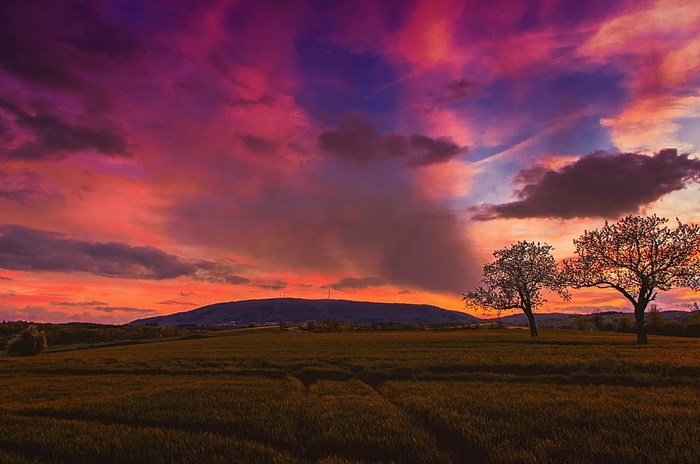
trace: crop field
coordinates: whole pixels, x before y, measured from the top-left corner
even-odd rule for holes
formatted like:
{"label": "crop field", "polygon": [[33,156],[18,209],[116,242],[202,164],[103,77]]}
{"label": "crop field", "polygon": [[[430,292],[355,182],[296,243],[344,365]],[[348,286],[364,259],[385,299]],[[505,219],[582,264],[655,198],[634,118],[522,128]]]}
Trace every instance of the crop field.
{"label": "crop field", "polygon": [[700,340],[652,336],[648,346],[635,346],[632,334],[546,330],[534,341],[525,330],[389,332],[361,332],[318,334],[286,332],[275,328],[221,332],[199,338],[47,353],[29,358],[0,357],[0,463],[225,463],[240,462],[315,463],[382,462],[428,463],[471,462],[700,462]]}

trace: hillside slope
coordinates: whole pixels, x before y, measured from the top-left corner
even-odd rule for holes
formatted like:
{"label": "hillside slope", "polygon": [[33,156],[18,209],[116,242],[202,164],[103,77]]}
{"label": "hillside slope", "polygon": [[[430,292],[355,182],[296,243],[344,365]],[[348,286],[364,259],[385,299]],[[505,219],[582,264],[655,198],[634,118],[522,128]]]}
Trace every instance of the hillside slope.
{"label": "hillside slope", "polygon": [[346,323],[374,324],[379,323],[465,323],[470,324],[482,322],[479,318],[457,311],[451,311],[428,305],[393,303],[379,303],[342,300],[312,300],[292,298],[277,298],[273,299],[249,300],[213,304],[192,310],[165,316],[157,316],[133,321],[129,324],[151,324],[174,326],[191,324],[205,326],[243,326],[251,324],[273,324],[289,322],[299,323],[309,321],[335,320]]}

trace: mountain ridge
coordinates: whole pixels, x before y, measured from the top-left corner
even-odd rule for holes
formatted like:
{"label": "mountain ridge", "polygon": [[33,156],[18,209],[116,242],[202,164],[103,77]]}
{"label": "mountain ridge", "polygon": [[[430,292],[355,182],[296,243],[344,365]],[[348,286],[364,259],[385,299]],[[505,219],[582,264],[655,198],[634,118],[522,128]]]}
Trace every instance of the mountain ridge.
{"label": "mountain ridge", "polygon": [[164,316],[157,316],[131,321],[129,325],[153,324],[171,326],[185,325],[224,326],[268,325],[286,323],[300,323],[310,321],[335,320],[345,323],[376,324],[387,323],[426,323],[430,324],[453,323],[477,324],[483,321],[479,318],[459,311],[447,310],[433,305],[402,303],[385,303],[330,299],[315,300],[296,298],[273,298],[269,299],[246,300],[216,303],[193,309]]}
{"label": "mountain ridge", "polygon": [[[399,324],[410,323],[437,324],[483,324],[498,323],[508,326],[523,326],[528,324],[524,314],[518,313],[497,317],[478,317],[470,314],[425,304],[397,303],[386,303],[332,299],[271,298],[234,301],[216,303],[185,311],[163,316],[157,316],[131,321],[128,325],[154,324],[168,326],[189,325],[238,327],[251,325],[270,325],[286,323],[300,323],[311,321],[335,320],[344,323],[374,324],[393,323]],[[553,313],[534,313],[539,328],[576,328],[575,316],[581,315],[591,318],[594,314],[551,312]],[[686,321],[690,312],[668,310],[660,312],[667,321]],[[598,313],[608,325],[614,323],[621,314],[632,314],[624,311],[607,311]]]}

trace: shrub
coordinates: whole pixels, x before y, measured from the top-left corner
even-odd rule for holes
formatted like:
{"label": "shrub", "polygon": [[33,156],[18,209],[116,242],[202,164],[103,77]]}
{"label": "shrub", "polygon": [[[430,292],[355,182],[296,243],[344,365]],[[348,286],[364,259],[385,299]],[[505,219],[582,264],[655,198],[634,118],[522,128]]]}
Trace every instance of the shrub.
{"label": "shrub", "polygon": [[46,336],[44,332],[37,329],[36,326],[30,325],[11,340],[7,343],[8,354],[14,356],[30,356],[39,354],[45,350],[47,346]]}
{"label": "shrub", "polygon": [[618,320],[616,330],[619,332],[624,332],[629,333],[634,332],[635,326],[633,321],[631,317],[627,315],[621,315]]}

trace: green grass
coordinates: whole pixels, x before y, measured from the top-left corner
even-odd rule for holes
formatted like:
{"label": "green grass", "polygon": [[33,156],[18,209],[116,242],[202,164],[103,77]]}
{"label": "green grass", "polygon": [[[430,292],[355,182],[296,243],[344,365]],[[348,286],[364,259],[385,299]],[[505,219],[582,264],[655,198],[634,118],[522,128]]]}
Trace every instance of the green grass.
{"label": "green grass", "polygon": [[650,346],[635,346],[633,335],[571,331],[545,331],[535,341],[523,330],[445,332],[365,332],[318,334],[292,333],[275,330],[225,331],[203,338],[49,353],[29,358],[0,357],[0,463],[73,463],[318,462],[323,464],[357,462],[700,462],[700,340],[652,337]]}

